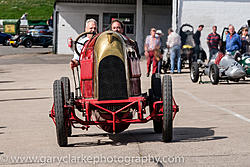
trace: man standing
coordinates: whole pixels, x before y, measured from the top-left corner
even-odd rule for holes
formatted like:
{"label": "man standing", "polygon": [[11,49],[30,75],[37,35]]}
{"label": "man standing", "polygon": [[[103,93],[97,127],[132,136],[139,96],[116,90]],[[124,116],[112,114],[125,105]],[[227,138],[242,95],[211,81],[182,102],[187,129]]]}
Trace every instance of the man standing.
{"label": "man standing", "polygon": [[205,25],[199,25],[197,31],[196,32],[193,36],[195,44],[194,53],[195,51],[195,58],[194,56],[195,60],[193,61],[197,61],[198,57],[199,59],[200,49],[200,43],[201,31],[203,30],[204,26]]}
{"label": "man standing", "polygon": [[228,28],[229,34],[227,34],[226,39],[226,51],[233,55],[235,54],[235,52],[240,50],[241,46],[242,45],[240,36],[235,32],[235,30],[234,26],[230,24]]}
{"label": "man standing", "polygon": [[207,43],[209,50],[209,61],[211,60],[212,56],[216,54],[219,50],[218,48],[219,44],[221,46],[220,36],[221,35],[217,34],[217,26],[213,26],[212,28],[213,32],[208,35],[207,39]]}
{"label": "man standing", "polygon": [[28,14],[29,13],[25,13],[21,16],[20,20],[27,20]]}
{"label": "man standing", "polygon": [[154,55],[155,54],[155,50],[160,49],[161,44],[160,39],[161,38],[156,38],[156,30],[155,28],[151,28],[150,35],[147,36],[145,42],[144,48],[145,52],[145,56],[147,59],[147,77],[149,77],[152,61],[153,59],[153,67],[152,74],[156,73],[157,67],[157,61]]}
{"label": "man standing", "polygon": [[[86,22],[85,28],[85,32],[89,32],[96,33],[97,31],[97,22],[93,19],[88,19]],[[87,42],[88,41],[90,40],[93,35],[94,34],[87,34],[87,36],[79,40],[78,42],[82,43],[84,45],[78,45],[78,49],[77,47],[78,50],[82,50],[82,49]],[[78,66],[79,62],[79,56],[74,50],[74,56],[70,63],[70,65],[71,69],[72,69],[77,66]]]}
{"label": "man standing", "polygon": [[170,57],[171,65],[171,69],[170,73],[172,74],[174,73],[175,63],[175,58],[177,55],[177,69],[178,73],[181,73],[181,53],[180,55],[181,47],[181,39],[180,35],[174,32],[172,28],[169,28],[168,30],[168,34],[167,47],[170,48]]}

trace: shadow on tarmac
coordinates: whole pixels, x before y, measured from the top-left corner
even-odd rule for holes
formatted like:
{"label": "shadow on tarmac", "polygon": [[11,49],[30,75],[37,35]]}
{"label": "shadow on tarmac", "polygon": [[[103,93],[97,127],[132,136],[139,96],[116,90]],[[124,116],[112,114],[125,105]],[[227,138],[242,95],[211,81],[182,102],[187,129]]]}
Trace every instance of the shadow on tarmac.
{"label": "shadow on tarmac", "polygon": [[38,90],[35,88],[22,88],[20,89],[0,89],[0,91],[20,91],[33,90]]}
{"label": "shadow on tarmac", "polygon": [[12,83],[16,81],[14,81],[0,81],[0,83]]}
{"label": "shadow on tarmac", "polygon": [[29,100],[38,100],[45,99],[49,99],[52,97],[39,97],[35,98],[23,98],[9,99],[1,99],[0,102],[14,101],[18,101]]}
{"label": "shadow on tarmac", "polygon": [[[8,128],[4,126],[3,126],[1,127],[0,128],[1,129]],[[4,132],[0,132],[0,134],[4,134]],[[1,155],[1,151],[0,153]]]}
{"label": "shadow on tarmac", "polygon": [[[86,134],[72,135],[72,137],[99,137],[97,138],[99,139],[94,142],[85,142],[69,144],[68,146],[71,147],[88,147],[92,146],[109,145],[117,146],[122,145],[126,145],[129,143],[135,143],[156,142],[160,142],[162,139],[162,134],[160,133],[154,133],[153,129],[151,128],[145,128],[143,129],[127,130],[127,131],[117,134],[99,133],[98,135],[97,133],[91,134]],[[172,143],[179,142],[199,142],[206,141],[224,139],[228,137],[224,136],[214,136],[214,127],[203,128],[187,127],[175,127],[173,133],[174,135]],[[108,136],[110,140],[106,141],[105,140],[107,139],[100,140],[99,136],[100,137],[106,137]]]}
{"label": "shadow on tarmac", "polygon": [[229,81],[229,83],[225,81],[226,82],[222,82],[219,84],[224,85],[236,85],[245,84],[249,84],[250,82],[250,80],[240,80],[239,82]]}

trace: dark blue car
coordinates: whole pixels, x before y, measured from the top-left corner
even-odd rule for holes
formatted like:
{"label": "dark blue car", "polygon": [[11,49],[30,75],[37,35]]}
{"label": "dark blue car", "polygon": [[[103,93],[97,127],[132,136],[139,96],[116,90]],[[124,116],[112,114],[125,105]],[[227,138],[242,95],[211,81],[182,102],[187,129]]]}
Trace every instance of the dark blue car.
{"label": "dark blue car", "polygon": [[7,45],[8,45],[8,41],[12,36],[8,34],[0,32],[0,44]]}

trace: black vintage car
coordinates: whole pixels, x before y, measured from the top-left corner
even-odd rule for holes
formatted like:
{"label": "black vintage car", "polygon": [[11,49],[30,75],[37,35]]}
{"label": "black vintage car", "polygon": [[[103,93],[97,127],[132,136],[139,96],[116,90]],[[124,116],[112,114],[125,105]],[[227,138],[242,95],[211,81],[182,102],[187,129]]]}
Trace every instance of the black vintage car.
{"label": "black vintage car", "polygon": [[4,46],[8,45],[8,41],[11,37],[11,35],[9,34],[4,33],[0,32],[0,44],[4,45]]}
{"label": "black vintage car", "polygon": [[45,48],[49,46],[50,45],[52,45],[53,37],[52,35],[45,35],[37,36],[33,36],[30,34],[24,34],[20,35],[17,35],[15,36],[9,41],[10,43],[13,47],[18,47],[19,45],[23,45],[27,48],[31,48],[34,45],[39,46],[43,46]]}

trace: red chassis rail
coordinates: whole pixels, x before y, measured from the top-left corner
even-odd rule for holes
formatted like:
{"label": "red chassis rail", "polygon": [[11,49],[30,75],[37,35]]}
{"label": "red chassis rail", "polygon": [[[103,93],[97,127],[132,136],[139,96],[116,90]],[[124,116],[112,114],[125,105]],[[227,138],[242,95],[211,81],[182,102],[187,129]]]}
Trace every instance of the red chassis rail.
{"label": "red chassis rail", "polygon": [[[82,108],[84,112],[85,116],[85,121],[76,116],[74,108],[74,106],[70,105],[66,105],[64,106],[65,112],[64,112],[68,123],[75,127],[74,124],[79,124],[84,125],[80,128],[84,129],[88,129],[90,124],[91,125],[109,124],[113,124],[113,132],[115,132],[115,124],[130,123],[145,123],[153,119],[162,119],[163,113],[163,102],[161,101],[157,101],[153,103],[153,110],[150,115],[144,118],[143,114],[147,112],[145,112],[146,102],[146,98],[144,97],[129,97],[128,99],[120,100],[107,100],[99,101],[96,99],[81,99],[75,100],[75,105]],[[95,121],[91,120],[91,107],[97,108],[101,110],[111,114],[112,116],[112,120],[99,121]],[[137,109],[138,117],[137,119],[129,119],[117,118],[117,114],[130,107],[137,105]],[[100,105],[106,105],[104,104],[109,104],[110,106],[115,105],[121,104],[125,104],[125,106],[115,111],[110,111],[110,110],[103,107]],[[176,114],[178,111],[178,107],[173,97],[173,118],[174,120]],[[54,103],[51,110],[50,118],[51,117],[54,123],[55,123],[55,118]]]}

